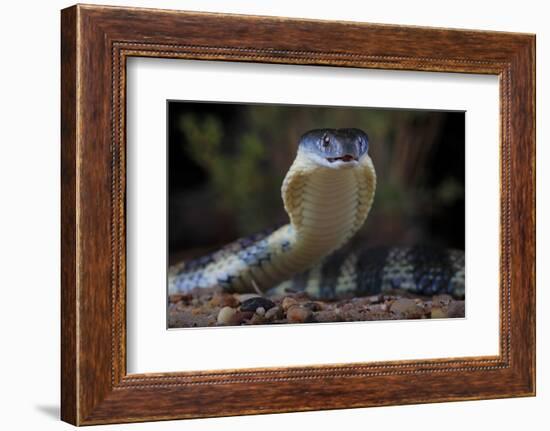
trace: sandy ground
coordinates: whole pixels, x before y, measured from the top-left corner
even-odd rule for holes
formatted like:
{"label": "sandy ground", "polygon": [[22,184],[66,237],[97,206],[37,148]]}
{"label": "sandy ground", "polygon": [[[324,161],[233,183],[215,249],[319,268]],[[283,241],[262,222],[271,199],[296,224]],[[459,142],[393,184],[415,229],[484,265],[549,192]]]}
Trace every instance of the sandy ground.
{"label": "sandy ground", "polygon": [[217,289],[196,289],[188,294],[178,294],[169,296],[168,313],[168,324],[170,328],[271,324],[363,321],[465,317],[465,301],[456,300],[447,295],[439,295],[432,297],[423,297],[401,292],[391,292],[374,296],[351,298],[334,301],[323,301],[314,299],[304,293],[289,293],[283,296],[267,297],[256,294],[230,294]]}

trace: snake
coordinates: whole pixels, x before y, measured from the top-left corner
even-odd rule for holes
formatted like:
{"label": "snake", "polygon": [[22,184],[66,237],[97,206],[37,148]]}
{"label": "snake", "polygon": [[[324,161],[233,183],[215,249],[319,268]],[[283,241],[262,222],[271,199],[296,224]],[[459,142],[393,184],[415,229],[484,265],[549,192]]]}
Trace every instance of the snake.
{"label": "snake", "polygon": [[300,136],[296,156],[282,182],[281,197],[290,222],[237,240],[212,253],[170,266],[168,272],[168,294],[188,293],[197,288],[220,288],[229,292],[282,294],[286,292],[305,292],[315,298],[328,300],[348,297],[374,295],[397,290],[422,295],[448,294],[456,298],[463,298],[465,289],[464,251],[418,245],[408,246],[383,246],[355,245],[350,241],[366,221],[373,205],[377,180],[375,168],[369,153],[369,136],[359,128],[327,129],[312,129]]}

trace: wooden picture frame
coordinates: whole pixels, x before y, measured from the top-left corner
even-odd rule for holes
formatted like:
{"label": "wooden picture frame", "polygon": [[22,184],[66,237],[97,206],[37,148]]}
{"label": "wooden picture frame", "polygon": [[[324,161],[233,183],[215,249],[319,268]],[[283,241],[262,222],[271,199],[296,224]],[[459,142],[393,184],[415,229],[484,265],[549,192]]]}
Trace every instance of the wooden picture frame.
{"label": "wooden picture frame", "polygon": [[[535,395],[535,35],[354,23],[81,5],[62,10],[61,42],[62,114],[62,235],[61,416],[64,421],[78,425],[346,408]],[[401,70],[454,72],[498,75],[500,84],[500,191],[500,355],[487,357],[467,357],[334,365],[128,375],[126,371],[125,194],[126,187],[125,164],[125,64],[130,56],[312,65]]]}

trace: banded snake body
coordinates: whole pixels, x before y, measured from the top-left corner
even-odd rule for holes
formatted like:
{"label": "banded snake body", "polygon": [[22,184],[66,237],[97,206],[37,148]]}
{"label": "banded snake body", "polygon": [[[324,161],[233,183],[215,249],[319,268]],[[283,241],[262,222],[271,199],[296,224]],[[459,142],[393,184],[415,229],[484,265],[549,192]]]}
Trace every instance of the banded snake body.
{"label": "banded snake body", "polygon": [[424,247],[350,247],[349,241],[366,220],[373,203],[376,186],[376,175],[373,163],[368,153],[369,141],[366,133],[358,129],[315,129],[304,134],[300,140],[296,157],[285,177],[282,186],[282,198],[291,223],[246,238],[242,238],[207,256],[174,265],[169,269],[168,290],[170,294],[188,292],[195,288],[220,286],[227,290],[241,293],[259,291],[263,292],[306,291],[310,296],[325,299],[376,294],[394,289],[410,291],[422,295],[446,293],[459,298],[464,297],[464,252],[459,250],[435,249]]}

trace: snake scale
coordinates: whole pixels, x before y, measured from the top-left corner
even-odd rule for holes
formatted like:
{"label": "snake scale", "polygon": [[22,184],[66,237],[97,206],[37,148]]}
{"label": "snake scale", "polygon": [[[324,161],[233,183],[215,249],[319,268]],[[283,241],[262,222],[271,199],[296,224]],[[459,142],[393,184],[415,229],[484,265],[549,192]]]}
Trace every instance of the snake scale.
{"label": "snake scale", "polygon": [[282,186],[282,196],[285,209],[290,219],[290,223],[236,241],[209,255],[174,265],[169,269],[168,288],[170,294],[188,292],[193,289],[220,286],[229,291],[282,293],[286,290],[303,291],[318,299],[335,299],[345,297],[370,295],[396,289],[427,295],[446,293],[458,298],[464,297],[464,251],[421,247],[351,247],[349,241],[364,223],[372,206],[376,187],[376,175],[373,163],[368,153],[369,141],[367,134],[360,129],[315,129],[304,134],[300,139],[296,157],[285,177]]}

